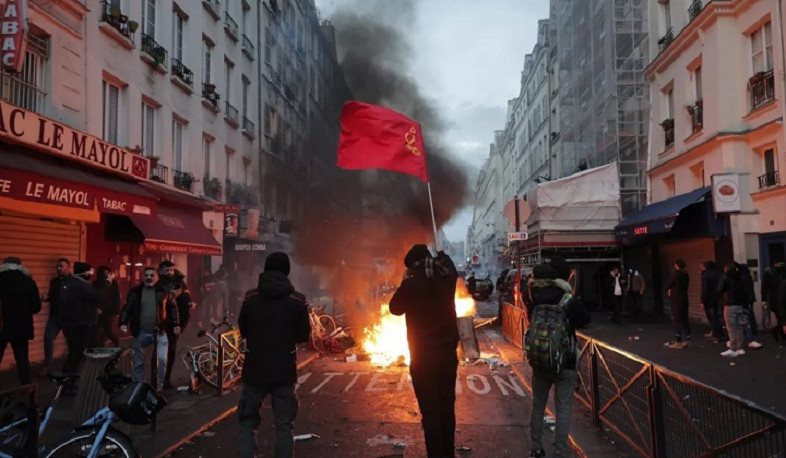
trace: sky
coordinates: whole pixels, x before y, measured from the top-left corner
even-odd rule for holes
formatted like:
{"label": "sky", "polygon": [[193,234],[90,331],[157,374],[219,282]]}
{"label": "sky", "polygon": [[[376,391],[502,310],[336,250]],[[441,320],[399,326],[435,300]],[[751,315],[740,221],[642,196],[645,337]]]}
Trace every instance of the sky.
{"label": "sky", "polygon": [[[548,17],[549,4],[547,0],[418,0],[413,2],[415,9],[408,18],[391,18],[391,24],[404,31],[413,53],[410,73],[420,89],[438,108],[447,124],[443,139],[451,154],[467,167],[472,182],[470,187],[474,192],[477,173],[489,156],[489,145],[494,141],[494,131],[504,127],[508,100],[518,96],[524,56],[532,50],[537,38],[537,20]],[[468,226],[472,223],[472,208],[471,204],[450,220],[443,228],[450,241],[465,241]],[[323,19],[330,19],[333,12],[347,6],[362,8],[364,0],[315,0]],[[381,23],[385,17],[376,17]]]}

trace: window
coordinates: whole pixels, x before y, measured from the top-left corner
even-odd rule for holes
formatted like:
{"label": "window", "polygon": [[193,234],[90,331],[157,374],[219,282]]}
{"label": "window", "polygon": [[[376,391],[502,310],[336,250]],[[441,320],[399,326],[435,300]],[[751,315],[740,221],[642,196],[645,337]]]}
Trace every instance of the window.
{"label": "window", "polygon": [[204,177],[211,177],[211,155],[213,140],[210,136],[204,135],[202,149],[203,147],[204,165]]}
{"label": "window", "polygon": [[231,180],[231,176],[230,172],[231,168],[231,163],[232,155],[233,157],[235,151],[232,149],[227,147],[225,151],[226,153],[225,158],[225,162],[226,180]]}
{"label": "window", "polygon": [[103,114],[102,137],[104,141],[114,144],[118,144],[118,125],[120,88],[110,82],[102,81],[102,98]]}
{"label": "window", "polygon": [[211,73],[213,44],[206,39],[203,39],[203,79],[203,83],[211,83],[212,80]]}
{"label": "window", "polygon": [[173,57],[182,63],[183,59],[183,42],[185,19],[178,11],[173,14]]}
{"label": "window", "polygon": [[665,28],[665,33],[668,33],[672,26],[671,18],[670,3],[668,0],[663,3],[664,22]]}
{"label": "window", "polygon": [[695,94],[695,101],[703,100],[702,77],[702,70],[700,65],[694,72]]}
{"label": "window", "polygon": [[156,156],[155,145],[155,124],[156,108],[148,103],[142,102],[142,148],[145,155],[149,157]]}
{"label": "window", "polygon": [[242,115],[244,118],[248,118],[248,104],[250,84],[250,81],[244,74],[242,78],[243,83],[242,92]]}
{"label": "window", "polygon": [[767,149],[764,153],[764,165],[765,171],[764,169],[765,174],[773,174],[777,170],[776,165],[775,158],[776,158],[775,154],[774,149]]}
{"label": "window", "polygon": [[674,117],[674,96],[673,89],[669,89],[667,93],[666,94],[666,102],[667,114],[666,118],[669,119],[673,119]]}
{"label": "window", "polygon": [[752,62],[753,73],[765,72],[771,70],[773,67],[772,38],[771,23],[769,21],[751,34]]}
{"label": "window", "polygon": [[183,166],[183,133],[184,127],[183,123],[176,119],[173,119],[172,126],[172,136],[173,166],[176,170],[184,171]]}
{"label": "window", "polygon": [[143,29],[143,33],[154,39],[155,39],[156,13],[156,0],[143,0],[142,17]]}
{"label": "window", "polygon": [[234,64],[228,60],[225,60],[225,100],[230,103],[231,98],[232,72]]}
{"label": "window", "polygon": [[6,73],[0,69],[1,98],[21,107],[33,111],[42,111],[45,96],[46,64],[48,57],[48,37],[39,36],[31,32],[28,35],[28,44],[24,64],[20,73]]}

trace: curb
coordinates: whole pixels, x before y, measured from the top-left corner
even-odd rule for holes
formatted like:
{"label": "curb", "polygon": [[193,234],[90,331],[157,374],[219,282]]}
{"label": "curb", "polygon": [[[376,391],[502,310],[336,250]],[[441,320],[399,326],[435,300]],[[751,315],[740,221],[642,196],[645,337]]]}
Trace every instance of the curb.
{"label": "curb", "polygon": [[[235,405],[208,421],[160,453],[154,456],[159,457],[163,457],[175,452],[186,443],[192,440],[192,439],[208,430],[214,425],[231,415],[237,410],[237,405]],[[319,353],[315,353],[310,355],[302,361],[297,363],[297,369],[300,370],[318,358],[320,357]]]}
{"label": "curb", "polygon": [[[506,361],[511,369],[521,381],[525,388],[532,394],[532,388],[525,371],[521,366],[523,366],[523,358],[512,357],[511,350],[501,347],[510,345],[501,335],[497,334],[497,338],[493,338],[484,332],[484,336],[489,340],[500,355],[500,357]],[[590,458],[576,441],[573,434],[570,433],[568,439],[569,444],[575,454],[582,458]],[[547,404],[546,413],[555,418],[557,416]],[[496,344],[500,338],[503,343],[502,346]],[[575,416],[575,408],[570,415]],[[571,421],[572,425],[577,422]],[[513,364],[515,362],[522,364]]]}

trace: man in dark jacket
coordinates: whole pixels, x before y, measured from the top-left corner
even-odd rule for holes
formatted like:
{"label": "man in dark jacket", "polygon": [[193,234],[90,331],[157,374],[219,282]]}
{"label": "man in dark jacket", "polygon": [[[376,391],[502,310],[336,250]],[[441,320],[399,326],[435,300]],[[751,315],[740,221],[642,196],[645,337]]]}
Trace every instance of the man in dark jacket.
{"label": "man in dark jacket", "polygon": [[[190,319],[191,310],[194,305],[188,288],[184,279],[184,275],[176,269],[174,263],[168,260],[160,263],[158,272],[159,276],[157,287],[168,293],[174,300],[177,307],[178,317],[178,325],[181,331],[185,329]],[[172,370],[176,357],[178,340],[180,331],[175,334],[173,325],[169,324],[164,330],[166,332],[168,343],[168,352],[166,368],[164,379],[164,388],[168,389],[173,387],[171,383],[171,376]]]}
{"label": "man in dark jacket", "polygon": [[455,293],[457,274],[453,261],[444,252],[439,252],[436,258],[432,257],[427,247],[421,244],[413,246],[405,256],[404,263],[407,269],[404,280],[394,294],[389,305],[392,315],[405,315],[408,341],[411,356],[410,371],[413,386],[422,417],[427,456],[431,458],[453,457],[455,438],[455,386],[458,362],[456,352],[459,337],[455,307]]}
{"label": "man in dark jacket", "polygon": [[720,341],[725,340],[725,336],[718,292],[718,288],[719,276],[716,270],[716,265],[714,261],[709,260],[700,264],[701,274],[701,306],[711,327],[710,331],[704,335],[706,338]]}
{"label": "man in dark jacket", "polygon": [[143,272],[143,282],[130,290],[127,296],[127,300],[120,317],[121,332],[128,332],[129,324],[133,338],[134,360],[133,379],[138,382],[144,381],[144,349],[156,343],[157,360],[156,387],[159,391],[163,389],[168,353],[168,341],[165,329],[171,328],[175,334],[180,334],[180,327],[177,307],[167,291],[157,284],[158,276],[154,267],[146,267]]}
{"label": "man in dark jacket", "polygon": [[2,361],[7,344],[11,344],[21,385],[31,384],[31,374],[29,358],[29,346],[28,341],[34,339],[33,315],[38,313],[41,309],[41,304],[38,288],[27,269],[23,266],[20,259],[16,257],[6,257],[0,267],[0,303],[2,307],[0,317],[0,364]]}
{"label": "man in dark jacket", "polygon": [[[546,373],[533,368],[532,385],[532,404],[530,424],[531,448],[530,457],[546,457],[542,445],[544,423],[543,418],[551,386],[554,385],[556,416],[553,457],[567,456],[573,396],[577,381],[577,350],[575,330],[584,327],[592,318],[577,298],[568,296],[563,308],[568,321],[568,330],[573,350],[566,358],[563,368],[556,374]],[[528,282],[526,295],[530,298],[527,302],[531,308],[528,312],[528,316],[533,316],[533,311],[541,304],[560,304],[566,294],[570,294],[571,286],[567,281],[570,275],[571,270],[564,258],[555,256],[546,264],[537,265],[533,269],[533,276]]]}
{"label": "man in dark jacket", "polygon": [[48,373],[50,364],[54,356],[54,343],[58,334],[62,331],[61,314],[62,305],[61,304],[67,295],[67,287],[71,273],[71,264],[69,260],[65,258],[59,258],[56,263],[56,269],[57,275],[50,280],[49,285],[49,289],[42,299],[45,302],[49,302],[49,315],[45,326],[44,339],[44,363],[42,369],[43,374]]}
{"label": "man in dark jacket", "polygon": [[769,326],[769,322],[774,314],[776,321],[772,331],[774,340],[779,343],[786,340],[781,325],[778,325],[780,321],[778,317],[783,313],[777,309],[778,295],[777,291],[779,283],[783,276],[784,262],[774,262],[771,267],[766,268],[762,276],[761,288],[762,322],[763,329]]}
{"label": "man in dark jacket", "polygon": [[95,346],[103,346],[107,338],[111,340],[112,344],[116,347],[119,347],[119,338],[115,335],[113,327],[115,322],[115,318],[120,310],[120,294],[118,284],[114,279],[111,271],[108,266],[103,265],[98,267],[96,274],[96,279],[92,284],[98,296],[97,309],[98,316],[97,319],[98,324],[95,335]]}
{"label": "man in dark jacket", "polygon": [[69,374],[78,372],[84,351],[91,339],[92,329],[96,322],[96,311],[98,296],[90,281],[93,271],[89,263],[75,261],[73,274],[64,280],[63,296],[61,299],[60,322],[62,326],[68,348],[68,355],[62,371]]}
{"label": "man in dark jacket", "polygon": [[675,271],[672,280],[669,284],[667,294],[671,302],[671,314],[672,320],[675,326],[675,341],[670,342],[667,346],[672,349],[682,349],[690,346],[691,332],[689,320],[689,303],[688,298],[689,276],[685,269],[687,265],[683,259],[679,258],[675,260],[674,267]]}
{"label": "man in dark jacket", "polygon": [[306,300],[304,295],[296,291],[288,278],[290,267],[289,257],[283,252],[274,252],[267,256],[263,272],[258,276],[258,289],[249,291],[242,305],[238,321],[240,333],[246,340],[247,351],[242,374],[244,386],[238,409],[239,424],[238,449],[240,458],[250,458],[258,456],[257,429],[261,421],[259,410],[266,395],[271,395],[276,434],[275,458],[289,458],[294,456],[293,424],[299,407],[294,387],[297,379],[296,343],[307,342],[311,331]]}

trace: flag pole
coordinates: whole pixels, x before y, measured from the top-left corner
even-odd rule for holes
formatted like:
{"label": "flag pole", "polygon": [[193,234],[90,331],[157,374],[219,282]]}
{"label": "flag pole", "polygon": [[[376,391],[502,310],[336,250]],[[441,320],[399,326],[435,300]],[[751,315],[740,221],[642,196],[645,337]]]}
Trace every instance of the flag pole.
{"label": "flag pole", "polygon": [[427,185],[430,207],[432,224],[434,233],[434,238],[436,250],[437,252],[440,251],[439,241],[437,235],[437,229],[435,219],[434,209],[433,205],[432,194],[430,185],[430,181],[427,181]]}

